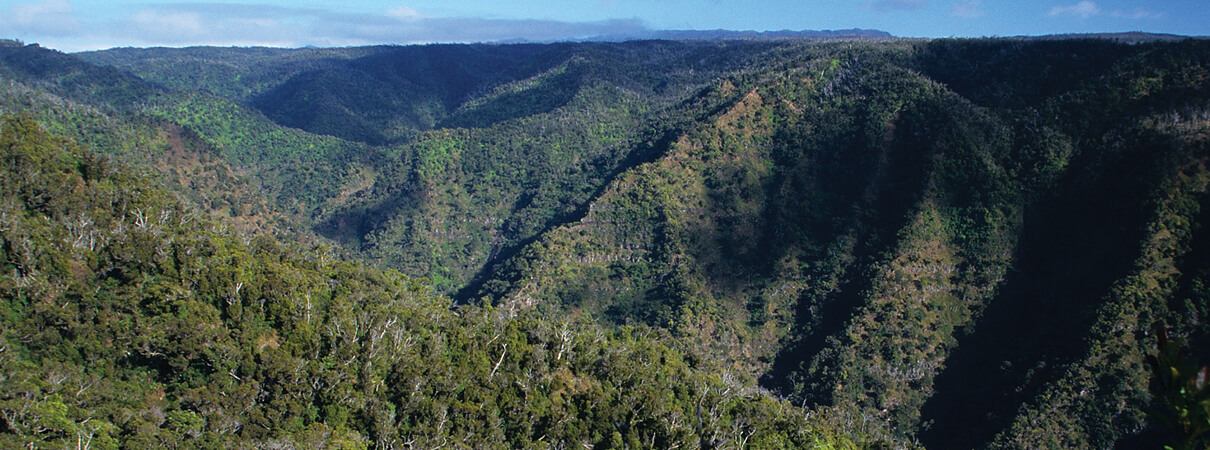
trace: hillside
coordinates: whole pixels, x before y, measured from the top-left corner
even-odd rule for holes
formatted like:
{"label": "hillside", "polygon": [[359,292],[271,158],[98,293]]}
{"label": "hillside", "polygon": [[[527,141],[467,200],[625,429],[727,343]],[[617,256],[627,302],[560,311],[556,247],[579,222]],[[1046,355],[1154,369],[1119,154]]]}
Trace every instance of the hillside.
{"label": "hillside", "polygon": [[464,445],[506,447],[596,445],[605,447],[702,445],[851,446],[853,436],[839,436],[837,425],[804,418],[804,412],[728,372],[717,372],[707,358],[662,344],[661,331],[640,327],[608,329],[577,319],[552,320],[473,306],[454,307],[418,280],[333,259],[324,248],[298,249],[267,239],[223,231],[220,223],[204,219],[192,206],[110,160],[46,132],[28,116],[0,118],[0,157],[6,162],[0,189],[6,199],[0,214],[1,293],[0,440],[6,447],[82,445],[99,447],[335,447]]}
{"label": "hillside", "polygon": [[712,360],[712,366],[824,415],[823,434],[867,423],[858,441],[890,430],[897,442],[936,447],[1141,447],[1168,436],[1145,412],[1159,407],[1148,362],[1159,325],[1183,338],[1193,360],[1210,361],[1206,193],[1210,130],[1210,43],[1204,40],[1067,38],[1050,40],[715,40],[503,45],[448,45],[330,49],[119,49],[70,56],[29,46],[3,48],[4,112],[26,111],[49,129],[155,174],[151,177],[241,231],[330,246],[338,257],[419,277],[462,307],[536,328],[575,322],[608,335],[646,329],[642,343]]}
{"label": "hillside", "polygon": [[887,421],[900,430],[917,429],[925,445],[970,447],[992,442],[1007,446],[1106,446],[1144,426],[1148,383],[1144,358],[1150,331],[1160,321],[1204,337],[1205,296],[1193,293],[1208,262],[1194,255],[1205,180],[1207,75],[1205,65],[1186,63],[1207,57],[1204,43],[1131,48],[1099,41],[1023,46],[1014,43],[937,41],[907,50],[881,48],[835,54],[714,87],[729,104],[675,139],[661,158],[620,175],[577,219],[550,232],[500,266],[479,294],[507,307],[562,307],[625,323],[641,322],[668,328],[708,352],[727,355],[738,369],[766,373],[765,382],[811,404],[838,405]]}

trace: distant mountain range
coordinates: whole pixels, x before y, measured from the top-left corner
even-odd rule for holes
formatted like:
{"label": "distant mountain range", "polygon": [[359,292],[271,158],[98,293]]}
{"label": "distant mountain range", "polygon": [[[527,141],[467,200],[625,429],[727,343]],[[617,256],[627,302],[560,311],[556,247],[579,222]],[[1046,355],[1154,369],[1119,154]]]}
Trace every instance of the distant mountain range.
{"label": "distant mountain range", "polygon": [[1053,34],[1055,35],[1029,36],[1020,36],[1021,39],[1034,40],[1058,40],[1081,39],[1104,39],[1127,43],[1162,42],[1167,42],[1178,41],[1191,38],[1198,39],[1205,39],[1205,36],[1188,36],[1171,34],[1140,32],[1137,31],[1133,32],[1103,33]]}
{"label": "distant mountain range", "polygon": [[[898,37],[888,32],[874,29],[853,28],[836,30],[789,30],[767,31],[718,29],[714,30],[649,30],[645,32],[613,34],[581,39],[586,42],[622,42],[632,40],[682,40],[686,41],[735,40],[851,39],[892,39]],[[1046,40],[1097,39],[1111,40],[1126,43],[1165,42],[1177,41],[1191,38],[1202,39],[1206,37],[1132,31],[1130,32],[1077,33],[1028,36],[1008,36],[1001,39]],[[503,43],[528,43],[534,41],[520,40],[511,40]]]}
{"label": "distant mountain range", "polygon": [[743,31],[719,29],[715,30],[655,30],[646,35],[634,36],[626,36],[627,39],[636,39],[699,40],[752,39],[801,39],[805,38],[816,39],[857,38],[890,38],[895,37],[886,31],[853,28],[842,30],[807,30],[795,31],[791,30],[769,31],[759,31],[747,30]]}
{"label": "distant mountain range", "polygon": [[[774,40],[801,39],[841,39],[864,38],[887,39],[896,37],[886,31],[854,28],[842,30],[780,30],[776,31],[730,30],[721,29],[711,30],[652,30],[604,35],[585,38],[577,41],[590,42],[621,42],[635,40]],[[549,41],[534,41],[522,39],[515,39],[501,42],[511,44],[520,43],[551,42]]]}

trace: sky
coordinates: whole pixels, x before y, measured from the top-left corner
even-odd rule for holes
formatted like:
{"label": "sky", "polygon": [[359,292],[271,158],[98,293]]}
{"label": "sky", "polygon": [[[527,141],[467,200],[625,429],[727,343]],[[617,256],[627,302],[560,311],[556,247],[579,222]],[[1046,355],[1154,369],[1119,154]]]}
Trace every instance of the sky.
{"label": "sky", "polygon": [[319,47],[446,42],[545,41],[581,39],[604,35],[638,35],[649,30],[833,30],[858,28],[882,30],[901,37],[978,37],[1138,31],[1196,36],[1210,35],[1210,0],[649,0],[345,0],[334,2],[307,0],[262,0],[191,2],[167,0],[0,0],[0,36],[69,52],[120,47],[186,46],[201,45],[228,46]]}

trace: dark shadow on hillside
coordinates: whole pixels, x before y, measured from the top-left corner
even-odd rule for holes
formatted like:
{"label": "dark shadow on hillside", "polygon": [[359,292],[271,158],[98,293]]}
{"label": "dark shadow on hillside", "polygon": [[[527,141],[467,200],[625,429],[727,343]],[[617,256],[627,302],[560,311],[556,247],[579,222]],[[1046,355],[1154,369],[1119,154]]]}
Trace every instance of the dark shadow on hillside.
{"label": "dark shadow on hillside", "polygon": [[[464,105],[438,124],[438,128],[487,128],[504,121],[551,112],[567,104],[581,89],[581,76],[575,68],[544,79],[529,81],[533,86],[509,85],[501,88],[504,92],[491,96],[480,102]],[[518,81],[519,85],[526,81]]]}
{"label": "dark shadow on hillside", "polygon": [[1020,41],[996,39],[982,40],[962,40],[940,39],[921,44],[916,60],[917,67],[929,77],[944,84],[951,90],[979,105],[997,108],[1018,108],[1041,104],[1044,100],[1069,91],[1108,72],[1122,57],[1124,44],[1098,39],[1080,39],[1026,44]]}
{"label": "dark shadow on hillside", "polygon": [[422,122],[414,111],[437,101],[434,97],[410,85],[396,86],[389,89],[374,82],[368,74],[344,67],[300,73],[276,88],[253,99],[252,105],[279,125],[373,145],[380,145],[386,142],[386,137],[374,120],[377,111],[398,110],[393,113],[418,129]]}
{"label": "dark shadow on hillside", "polygon": [[[715,91],[710,88],[703,88],[660,115],[668,120],[658,120],[643,127],[636,145],[602,177],[602,182],[596,187],[586,201],[563,214],[557,214],[545,222],[538,232],[493,250],[489,259],[473,277],[470,281],[453,295],[454,302],[463,303],[473,302],[486,298],[494,301],[504,294],[525,275],[511,266],[515,263],[526,264],[523,260],[528,257],[520,253],[556,227],[581,219],[587,215],[590,207],[606,190],[616,178],[639,165],[654,161],[666,154],[673,144],[685,134],[686,130],[699,120],[717,115],[738,98],[722,100],[714,98]],[[519,202],[526,201],[522,197]]]}
{"label": "dark shadow on hillside", "polygon": [[[1200,202],[1200,210],[1195,220],[1196,228],[1192,240],[1192,250],[1180,261],[1179,270],[1186,275],[1181,278],[1181,288],[1173,299],[1177,304],[1171,306],[1175,312],[1187,318],[1200,318],[1205,321],[1210,310],[1210,195],[1203,193]],[[1188,347],[1191,351],[1190,356],[1204,364],[1210,364],[1210,328],[1202,321],[1202,326],[1185,331]],[[1183,302],[1187,299],[1188,303]]]}
{"label": "dark shadow on hillside", "polygon": [[313,227],[313,231],[329,239],[334,240],[351,249],[362,249],[366,236],[382,225],[382,218],[395,216],[400,211],[416,203],[415,199],[406,195],[371,205],[351,207],[332,214],[324,220]]}
{"label": "dark shadow on hillside", "polygon": [[427,194],[413,173],[411,176],[377,181],[371,190],[379,192],[381,196],[355,194],[350,201],[334,210],[313,225],[312,230],[325,237],[336,241],[350,249],[365,250],[366,238],[370,233],[378,230],[392,218],[407,210],[415,210],[419,205],[427,200]]}
{"label": "dark shadow on hillside", "polygon": [[[831,241],[842,239],[856,239],[849,267],[834,267],[835,262],[821,261],[830,257],[822,254],[814,266],[837,272],[837,287],[830,292],[807,291],[798,301],[795,312],[795,329],[804,334],[788,336],[774,360],[770,371],[761,377],[761,385],[791,396],[798,396],[808,404],[825,404],[830,402],[829,394],[818,380],[805,380],[807,367],[829,344],[829,338],[841,335],[865,301],[865,295],[872,285],[872,268],[881,256],[895,247],[897,234],[910,222],[909,213],[920,201],[928,174],[927,166],[931,145],[927,134],[916,135],[914,124],[893,123],[886,128],[881,142],[863,144],[877,150],[871,154],[855,149],[842,152],[825,152],[817,159],[823,163],[821,185],[837,188],[834,196],[844,199],[843,208],[834,207],[831,214],[806,233]],[[805,204],[799,214],[807,214],[819,205]],[[827,273],[812,274],[818,282],[832,276]],[[789,212],[786,223],[794,223],[794,212]],[[836,159],[828,161],[828,153],[832,153]],[[867,134],[858,132],[851,136],[863,136]]]}
{"label": "dark shadow on hillside", "polygon": [[[538,240],[556,227],[586,217],[592,204],[611,184],[607,181],[600,184],[587,202],[576,206],[573,211],[553,217],[542,226],[540,231],[513,244],[494,250],[490,258],[465,286],[452,295],[454,302],[463,304],[473,302],[485,296],[490,297],[497,293],[485,293],[485,284],[489,281],[502,281],[511,285],[519,281],[520,273],[506,272],[505,264],[512,258],[516,256],[524,249]],[[612,180],[634,167],[654,160],[663,155],[676,139],[682,135],[683,130],[679,128],[663,131],[659,138],[645,143],[628,154],[604,179]],[[519,202],[527,201],[523,197]]]}
{"label": "dark shadow on hillside", "polygon": [[[553,44],[501,46],[477,45],[445,45],[389,47],[352,61],[329,61],[316,64],[316,68],[299,74],[252,100],[252,105],[278,124],[373,145],[391,144],[402,133],[430,129],[440,125],[463,103],[500,85],[534,76],[561,62],[567,53],[566,46]],[[553,104],[563,104],[544,95],[536,98],[512,99],[511,106],[522,115],[535,113],[535,109],[518,107],[533,104],[548,108]],[[463,121],[467,124],[487,126],[486,117],[475,122]],[[489,117],[494,120],[504,120],[515,116]]]}
{"label": "dark shadow on hillside", "polygon": [[129,108],[154,97],[163,90],[135,76],[112,67],[100,66],[85,62],[71,55],[32,44],[27,46],[13,45],[0,46],[0,75],[6,78],[43,87],[56,94],[78,101],[104,104],[122,110]]}
{"label": "dark shadow on hillside", "polygon": [[1030,403],[1063,375],[1067,367],[1085,352],[1085,338],[1095,318],[1095,313],[1114,282],[1126,276],[1133,266],[1149,215],[1147,198],[1159,182],[1145,150],[1136,148],[1124,155],[1088,155],[1074,162],[1062,186],[1027,212],[1013,269],[974,327],[974,333],[962,339],[935,380],[936,394],[922,407],[922,423],[928,424],[918,437],[929,448],[972,448],[984,446],[1012,423],[1022,405]]}

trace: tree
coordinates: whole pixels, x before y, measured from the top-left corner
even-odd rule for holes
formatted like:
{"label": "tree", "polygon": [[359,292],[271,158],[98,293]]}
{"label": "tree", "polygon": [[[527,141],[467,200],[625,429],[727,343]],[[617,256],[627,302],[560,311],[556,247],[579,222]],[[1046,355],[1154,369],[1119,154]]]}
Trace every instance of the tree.
{"label": "tree", "polygon": [[1155,394],[1162,402],[1152,413],[1153,420],[1176,433],[1172,444],[1164,445],[1166,449],[1183,450],[1210,449],[1210,366],[1199,366],[1197,362],[1186,357],[1183,347],[1183,338],[1171,339],[1162,323],[1157,329],[1157,353],[1148,359],[1153,368]]}

